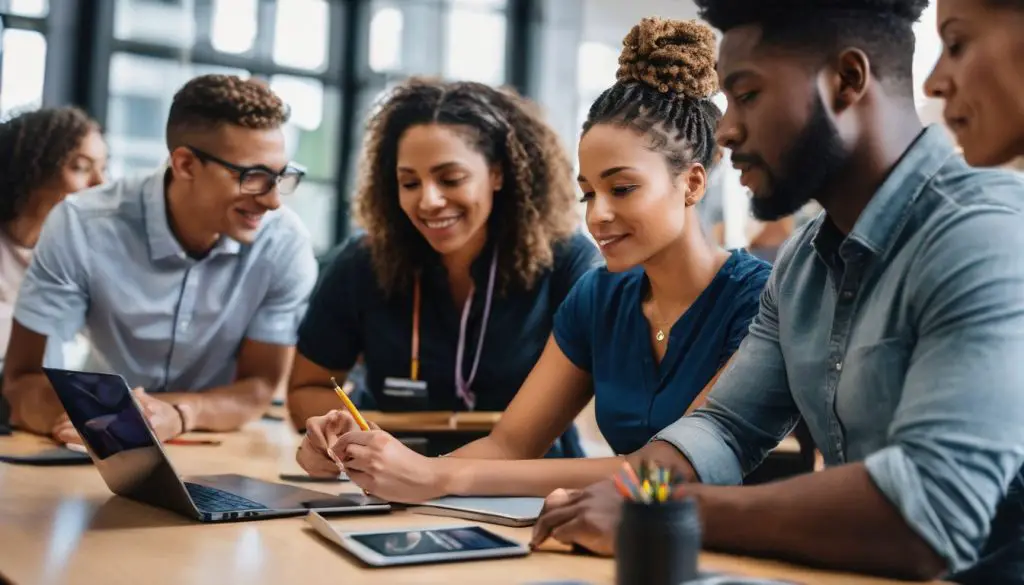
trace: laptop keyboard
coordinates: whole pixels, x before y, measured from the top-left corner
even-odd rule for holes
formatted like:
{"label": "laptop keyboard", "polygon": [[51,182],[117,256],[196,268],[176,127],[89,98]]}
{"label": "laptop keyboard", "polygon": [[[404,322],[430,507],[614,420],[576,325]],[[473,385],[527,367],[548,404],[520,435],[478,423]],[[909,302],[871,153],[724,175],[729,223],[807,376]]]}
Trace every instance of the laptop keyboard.
{"label": "laptop keyboard", "polygon": [[194,483],[184,482],[185,487],[198,508],[206,512],[227,512],[245,510],[258,510],[267,509],[266,506],[253,501],[222,490]]}

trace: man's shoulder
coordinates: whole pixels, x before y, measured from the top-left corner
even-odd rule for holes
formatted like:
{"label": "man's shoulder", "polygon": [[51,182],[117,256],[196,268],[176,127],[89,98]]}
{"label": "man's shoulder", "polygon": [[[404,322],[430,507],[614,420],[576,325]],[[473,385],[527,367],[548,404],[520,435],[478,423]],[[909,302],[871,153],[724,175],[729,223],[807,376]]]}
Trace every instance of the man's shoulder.
{"label": "man's shoulder", "polygon": [[296,212],[287,206],[282,206],[268,213],[263,225],[257,236],[257,241],[264,239],[272,239],[276,241],[289,240],[298,240],[309,241],[310,237],[309,230]]}
{"label": "man's shoulder", "polygon": [[921,230],[917,255],[920,260],[960,256],[977,247],[1014,246],[1024,243],[1024,175],[1006,170],[972,168],[957,157],[945,165],[925,187],[921,195],[920,215],[915,227]]}
{"label": "man's shoulder", "polygon": [[142,205],[142,192],[151,177],[141,176],[122,179],[101,185],[69,195],[65,198],[64,205],[71,219],[87,220],[89,224],[120,218],[137,219],[141,220],[143,212]]}
{"label": "man's shoulder", "polygon": [[289,208],[283,206],[268,213],[253,243],[249,247],[250,253],[256,258],[269,262],[279,268],[284,268],[305,260],[314,258],[311,237],[309,231],[297,214]]}
{"label": "man's shoulder", "polygon": [[988,208],[997,208],[1009,213],[1024,213],[1024,174],[1010,170],[977,168],[969,166],[961,157],[952,157],[926,185],[922,194],[928,204],[929,211],[938,212],[945,216],[968,215],[977,210]]}

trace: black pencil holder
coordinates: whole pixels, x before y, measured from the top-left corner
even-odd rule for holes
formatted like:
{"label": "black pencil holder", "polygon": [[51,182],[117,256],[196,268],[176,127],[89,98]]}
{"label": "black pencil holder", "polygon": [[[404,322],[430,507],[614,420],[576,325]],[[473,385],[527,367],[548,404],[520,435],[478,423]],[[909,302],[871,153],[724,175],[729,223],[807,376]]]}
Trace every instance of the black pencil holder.
{"label": "black pencil holder", "polygon": [[698,578],[698,559],[701,548],[701,526],[696,502],[692,497],[660,503],[624,502],[621,521],[616,538],[616,563],[617,585],[679,585]]}

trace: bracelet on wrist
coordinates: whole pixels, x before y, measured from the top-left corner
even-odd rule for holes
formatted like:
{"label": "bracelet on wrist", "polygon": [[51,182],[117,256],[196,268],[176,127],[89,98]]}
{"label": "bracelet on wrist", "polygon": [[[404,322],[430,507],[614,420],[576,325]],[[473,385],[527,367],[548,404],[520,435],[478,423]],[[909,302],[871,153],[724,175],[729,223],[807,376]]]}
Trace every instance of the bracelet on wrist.
{"label": "bracelet on wrist", "polygon": [[189,431],[187,420],[184,410],[182,406],[178,404],[173,404],[173,406],[177,412],[179,416],[181,424],[181,433],[183,434]]}

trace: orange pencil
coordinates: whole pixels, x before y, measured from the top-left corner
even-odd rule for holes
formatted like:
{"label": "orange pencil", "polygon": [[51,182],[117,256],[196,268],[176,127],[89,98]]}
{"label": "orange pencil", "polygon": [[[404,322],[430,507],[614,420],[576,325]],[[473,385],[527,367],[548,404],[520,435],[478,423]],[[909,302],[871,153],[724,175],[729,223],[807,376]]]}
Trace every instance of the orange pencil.
{"label": "orange pencil", "polygon": [[635,500],[634,496],[624,482],[620,474],[615,474],[613,477],[614,484],[621,495],[625,498],[629,500]]}
{"label": "orange pencil", "polygon": [[628,462],[624,461],[623,463],[623,467],[627,475],[627,478],[636,485],[637,489],[640,489],[641,483],[636,473]]}

